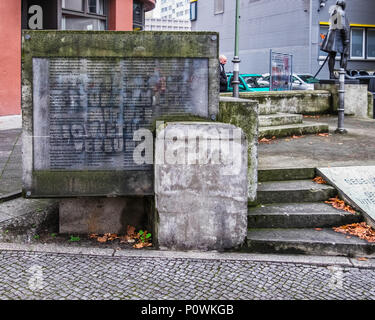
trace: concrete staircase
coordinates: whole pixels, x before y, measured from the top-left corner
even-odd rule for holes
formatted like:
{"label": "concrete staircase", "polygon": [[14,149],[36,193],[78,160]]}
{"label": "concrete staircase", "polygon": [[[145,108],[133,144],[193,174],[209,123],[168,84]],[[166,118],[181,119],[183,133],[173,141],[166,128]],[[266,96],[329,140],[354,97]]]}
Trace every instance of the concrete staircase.
{"label": "concrete staircase", "polygon": [[299,114],[275,113],[277,114],[261,115],[259,117],[259,138],[271,138],[274,136],[279,137],[283,137],[295,135],[299,135],[321,133],[328,132],[328,125],[320,123],[303,121],[303,116]]}
{"label": "concrete staircase", "polygon": [[[375,243],[370,243],[353,236],[349,236],[333,231],[332,227],[364,221],[360,214],[353,214],[337,209],[323,202],[338,193],[332,186],[317,184],[311,180],[315,177],[315,169],[295,169],[263,170],[259,171],[258,201],[259,205],[255,207],[249,207],[248,220],[248,231],[246,251],[261,253],[277,253],[323,255],[352,256],[367,256],[375,253]],[[293,176],[297,180],[291,180]]]}

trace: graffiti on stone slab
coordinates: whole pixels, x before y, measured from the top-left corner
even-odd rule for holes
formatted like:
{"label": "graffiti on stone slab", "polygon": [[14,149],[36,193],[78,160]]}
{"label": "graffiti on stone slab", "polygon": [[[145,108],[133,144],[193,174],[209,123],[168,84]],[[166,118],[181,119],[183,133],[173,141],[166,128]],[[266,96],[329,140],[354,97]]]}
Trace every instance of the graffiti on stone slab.
{"label": "graffiti on stone slab", "polygon": [[[147,157],[152,157],[152,152],[142,151],[138,153],[143,160],[134,159],[134,151],[147,137],[147,129],[151,128],[154,120],[163,115],[193,114],[204,117],[208,117],[208,59],[153,58],[105,59],[68,58],[34,58],[34,94],[40,103],[34,105],[34,124],[41,125],[41,121],[45,122],[34,137],[34,144],[41,144],[37,150],[48,150],[48,154],[39,152],[33,153],[36,158],[34,168],[40,170],[147,170],[151,169]],[[47,72],[37,72],[43,69]]]}

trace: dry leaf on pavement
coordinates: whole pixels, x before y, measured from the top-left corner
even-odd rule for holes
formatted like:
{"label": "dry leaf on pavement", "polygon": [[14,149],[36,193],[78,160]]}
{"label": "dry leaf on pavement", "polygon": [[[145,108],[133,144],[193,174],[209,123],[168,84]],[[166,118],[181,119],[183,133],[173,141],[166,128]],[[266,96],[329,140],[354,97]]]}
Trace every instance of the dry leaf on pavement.
{"label": "dry leaf on pavement", "polygon": [[356,259],[359,261],[367,261],[368,259],[364,257],[361,257]]}
{"label": "dry leaf on pavement", "polygon": [[322,177],[318,176],[316,177],[312,180],[312,181],[319,184],[327,184],[327,183]]}
{"label": "dry leaf on pavement", "polygon": [[334,231],[341,233],[353,235],[365,240],[369,242],[375,242],[375,230],[365,222],[360,222],[362,223],[357,223],[346,225],[339,227],[333,228]]}
{"label": "dry leaf on pavement", "polygon": [[107,242],[107,237],[105,236],[101,237],[98,237],[97,240],[98,242],[103,243]]}
{"label": "dry leaf on pavement", "polygon": [[267,144],[271,143],[272,139],[263,138],[259,140],[259,143],[267,143]]}
{"label": "dry leaf on pavement", "polygon": [[338,198],[338,196],[334,197],[336,198],[331,198],[327,201],[325,201],[325,203],[330,204],[335,208],[341,210],[346,211],[350,213],[355,214],[356,212],[352,207],[346,204],[345,203],[344,201]]}

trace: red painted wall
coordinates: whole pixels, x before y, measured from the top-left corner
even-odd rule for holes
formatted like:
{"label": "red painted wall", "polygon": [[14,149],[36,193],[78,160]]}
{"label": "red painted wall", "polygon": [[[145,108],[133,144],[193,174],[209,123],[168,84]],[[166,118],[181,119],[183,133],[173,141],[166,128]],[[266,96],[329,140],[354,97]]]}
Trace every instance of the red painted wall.
{"label": "red painted wall", "polygon": [[20,114],[21,110],[21,27],[21,0],[0,0],[0,42],[1,46],[0,55],[0,116],[5,115],[9,115]]}
{"label": "red painted wall", "polygon": [[133,28],[133,0],[110,0],[109,7],[109,21],[108,26],[109,30],[124,31],[131,31]]}
{"label": "red painted wall", "polygon": [[[21,0],[0,0],[0,44],[2,44],[0,51],[0,116],[21,114]],[[109,7],[109,30],[126,31],[131,31],[133,27],[133,0],[110,0]],[[150,10],[154,8],[155,4],[155,0],[143,0],[146,10]]]}

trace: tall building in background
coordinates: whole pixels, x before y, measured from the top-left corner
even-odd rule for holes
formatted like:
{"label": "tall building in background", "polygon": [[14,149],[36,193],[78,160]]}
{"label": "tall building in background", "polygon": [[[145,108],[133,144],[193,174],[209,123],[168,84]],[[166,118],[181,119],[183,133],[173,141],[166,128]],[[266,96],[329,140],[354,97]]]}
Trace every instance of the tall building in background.
{"label": "tall building in background", "polygon": [[191,31],[190,12],[190,0],[158,0],[155,9],[151,11],[146,13],[145,26],[145,30],[154,31]]}
{"label": "tall building in background", "polygon": [[190,0],[160,0],[160,14],[162,19],[166,19],[189,20],[190,18]]}

